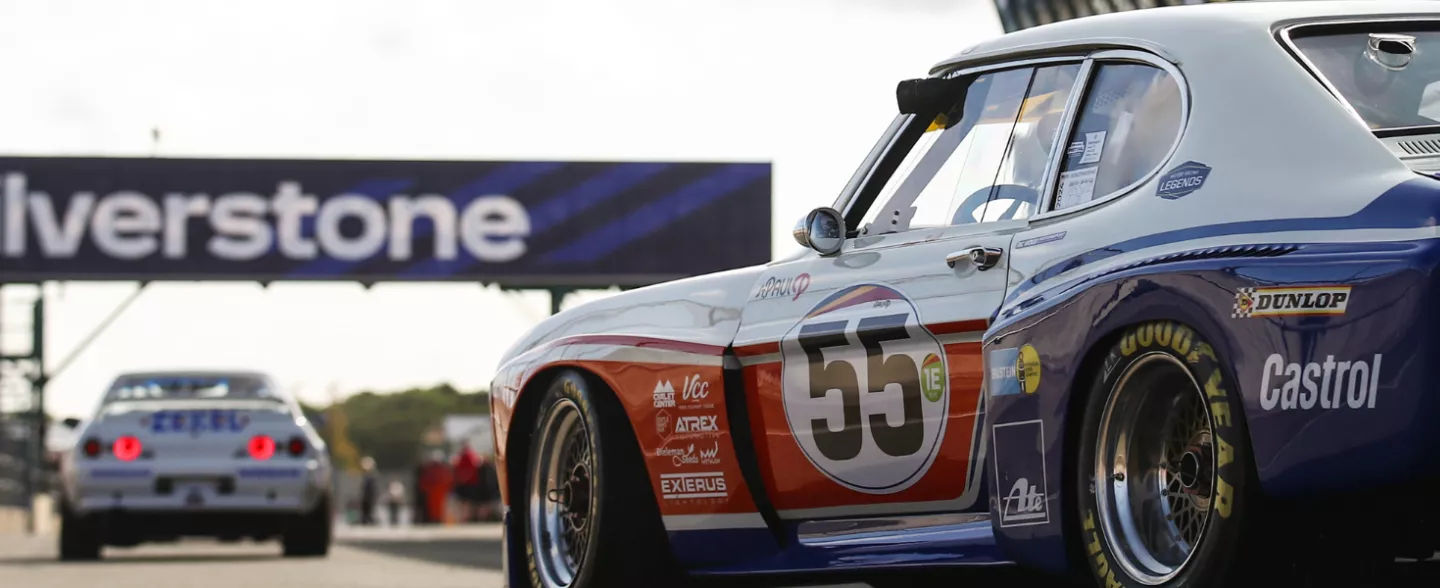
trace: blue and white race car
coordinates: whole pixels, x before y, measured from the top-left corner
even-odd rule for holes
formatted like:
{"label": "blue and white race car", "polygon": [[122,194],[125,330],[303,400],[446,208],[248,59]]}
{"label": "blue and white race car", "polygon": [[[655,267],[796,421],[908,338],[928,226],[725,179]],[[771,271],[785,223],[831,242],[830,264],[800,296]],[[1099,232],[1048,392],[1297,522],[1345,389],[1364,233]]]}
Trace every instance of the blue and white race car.
{"label": "blue and white race car", "polygon": [[1427,557],[1440,547],[1440,524],[1431,505],[1440,475],[1439,314],[1440,276],[1440,4],[1329,1],[1216,4],[1142,10],[1040,26],[978,44],[897,87],[899,113],[832,207],[816,208],[794,231],[804,250],[773,263],[634,290],[559,313],[522,338],[505,356],[492,387],[497,451],[504,460],[508,573],[512,586],[662,586],[678,575],[739,577],[823,572],[860,574],[1012,563],[1101,586],[1249,586],[1266,577],[1363,575],[1396,557]]}
{"label": "blue and white race car", "polygon": [[281,538],[286,556],[323,556],[328,553],[333,519],[330,507],[331,468],[325,444],[292,398],[281,394],[268,375],[242,372],[163,372],[120,375],[104,396],[93,418],[78,432],[76,446],[63,456],[60,549],[61,560],[97,559],[104,545],[127,546],[188,536],[208,536],[225,540]]}

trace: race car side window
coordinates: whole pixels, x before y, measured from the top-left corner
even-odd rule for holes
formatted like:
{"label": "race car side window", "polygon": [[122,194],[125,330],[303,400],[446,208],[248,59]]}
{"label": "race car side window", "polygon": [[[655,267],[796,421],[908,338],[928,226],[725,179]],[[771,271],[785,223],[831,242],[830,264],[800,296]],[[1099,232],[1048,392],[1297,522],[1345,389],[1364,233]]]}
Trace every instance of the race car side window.
{"label": "race car side window", "polygon": [[998,174],[1017,116],[1035,70],[1029,67],[981,74],[950,112],[938,114],[909,149],[904,158],[876,196],[875,202],[881,205],[871,207],[862,219],[860,236],[903,232],[915,227],[949,225],[955,209],[957,192],[967,187],[966,194],[979,186],[989,190]]}
{"label": "race car side window", "polygon": [[1132,185],[1152,172],[1162,163],[1180,131],[1182,114],[1182,99],[1178,83],[1164,70],[1150,65],[1128,63],[1099,63],[1076,117],[1076,122],[1068,140],[1063,145],[1066,151],[1062,160],[1053,210],[1060,210],[1077,206],[1102,198]]}

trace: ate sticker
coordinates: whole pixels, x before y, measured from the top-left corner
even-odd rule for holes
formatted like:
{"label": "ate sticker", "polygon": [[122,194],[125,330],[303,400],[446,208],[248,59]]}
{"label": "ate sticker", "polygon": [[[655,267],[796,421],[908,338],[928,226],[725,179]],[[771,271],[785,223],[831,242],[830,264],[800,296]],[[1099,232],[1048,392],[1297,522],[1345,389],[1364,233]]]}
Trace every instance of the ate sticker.
{"label": "ate sticker", "polygon": [[1084,204],[1092,200],[1099,166],[1093,166],[1085,169],[1063,172],[1060,178],[1059,194],[1057,200],[1057,210]]}
{"label": "ate sticker", "polygon": [[1102,156],[1106,137],[1106,131],[1100,131],[1085,133],[1085,138],[1083,154],[1079,162],[1082,165],[1095,163],[1099,162]]}

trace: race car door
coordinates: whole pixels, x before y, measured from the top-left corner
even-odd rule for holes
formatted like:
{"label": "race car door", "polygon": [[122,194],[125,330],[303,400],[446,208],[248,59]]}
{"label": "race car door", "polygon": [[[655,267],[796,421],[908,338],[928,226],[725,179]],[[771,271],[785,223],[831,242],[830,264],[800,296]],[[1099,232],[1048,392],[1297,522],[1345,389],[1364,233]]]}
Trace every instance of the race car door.
{"label": "race car door", "polygon": [[981,498],[981,461],[984,451],[980,338],[1006,293],[1011,235],[1027,226],[1026,217],[1034,213],[1051,159],[1051,146],[1080,67],[1078,59],[984,72],[943,113],[908,116],[857,186],[846,207],[848,235],[840,251],[827,257],[812,253],[768,268],[746,306],[735,346],[745,373],[746,409],[765,491],[780,519],[799,519],[987,510]]}

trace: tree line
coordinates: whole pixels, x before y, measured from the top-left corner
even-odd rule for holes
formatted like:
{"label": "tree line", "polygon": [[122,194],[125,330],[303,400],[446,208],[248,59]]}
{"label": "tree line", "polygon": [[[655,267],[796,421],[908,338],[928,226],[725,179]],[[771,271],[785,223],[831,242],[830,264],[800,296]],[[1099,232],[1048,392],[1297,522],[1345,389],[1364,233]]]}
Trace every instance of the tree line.
{"label": "tree line", "polygon": [[460,391],[446,383],[430,388],[416,388],[390,393],[360,392],[327,406],[316,406],[302,403],[302,408],[326,442],[336,467],[358,472],[361,456],[371,456],[380,470],[408,470],[418,464],[430,448],[425,439],[427,430],[440,426],[447,415],[489,415],[489,396],[487,391]]}

